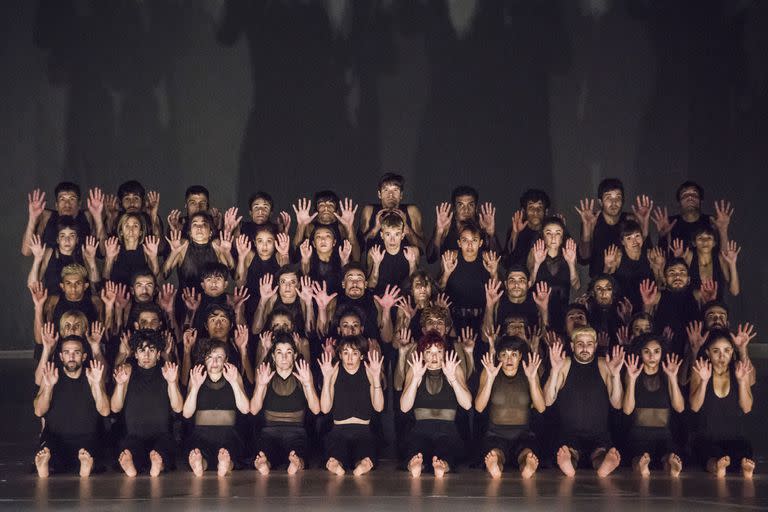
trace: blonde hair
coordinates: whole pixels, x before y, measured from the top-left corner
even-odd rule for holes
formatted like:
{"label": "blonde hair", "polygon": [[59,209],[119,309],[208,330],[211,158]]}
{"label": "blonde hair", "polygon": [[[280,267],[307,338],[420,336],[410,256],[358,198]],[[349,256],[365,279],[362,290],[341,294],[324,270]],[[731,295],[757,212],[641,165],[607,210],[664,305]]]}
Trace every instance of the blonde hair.
{"label": "blonde hair", "polygon": [[574,341],[580,335],[589,335],[593,341],[597,341],[597,334],[594,328],[586,326],[588,327],[581,327],[574,329],[571,335],[571,340]]}
{"label": "blonde hair", "polygon": [[139,222],[140,228],[140,233],[138,243],[140,245],[142,244],[147,231],[145,221],[142,215],[134,213],[124,213],[120,218],[117,225],[116,230],[118,238],[121,243],[124,243],[123,227],[129,218],[135,218]]}
{"label": "blonde hair", "polygon": [[63,281],[65,277],[71,275],[75,275],[82,278],[84,281],[87,280],[88,274],[88,270],[82,265],[77,263],[73,263],[67,265],[62,268],[61,273],[61,280]]}

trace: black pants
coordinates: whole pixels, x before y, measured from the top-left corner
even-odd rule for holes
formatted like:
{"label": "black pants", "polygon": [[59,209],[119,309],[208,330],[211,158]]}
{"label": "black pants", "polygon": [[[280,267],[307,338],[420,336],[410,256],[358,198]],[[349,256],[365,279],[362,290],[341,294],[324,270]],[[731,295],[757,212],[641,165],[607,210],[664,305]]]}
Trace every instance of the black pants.
{"label": "black pants", "polygon": [[80,464],[78,456],[81,449],[85,449],[90,454],[94,461],[91,473],[96,473],[104,470],[104,445],[101,438],[97,435],[77,436],[62,436],[50,433],[44,433],[41,439],[40,449],[48,448],[52,454],[49,463],[49,470],[50,474],[79,472]]}
{"label": "black pants", "polygon": [[578,453],[578,460],[576,466],[584,468],[592,468],[592,454],[599,449],[608,450],[612,445],[610,439],[610,435],[606,432],[601,433],[564,433],[561,438],[561,442],[558,444],[557,449],[564,445],[574,450]]}
{"label": "black pants", "polygon": [[244,461],[245,446],[235,426],[195,426],[187,444],[187,456],[193,449],[199,449],[204,459],[206,460],[208,469],[212,470],[216,469],[218,462],[218,453],[221,448],[228,450],[234,469],[239,469],[243,467]]}
{"label": "black pants", "polygon": [[156,435],[143,436],[127,435],[119,444],[118,458],[124,449],[130,451],[137,471],[142,472],[148,471],[151,465],[149,455],[151,451],[156,451],[163,459],[164,471],[175,469],[176,447],[175,441],[170,433],[161,433]]}
{"label": "black pants", "polygon": [[513,464],[517,466],[519,456],[524,450],[528,449],[535,453],[538,451],[538,446],[535,436],[528,430],[527,426],[515,427],[491,425],[482,442],[482,453],[483,457],[493,449],[500,450],[504,455],[506,465]]}
{"label": "black pants", "polygon": [[447,462],[453,471],[458,462],[464,459],[464,444],[453,421],[437,420],[417,420],[413,428],[405,441],[405,464],[413,457],[420,452],[423,456],[425,467],[431,468],[432,457],[434,456]]}
{"label": "black pants", "polygon": [[668,427],[634,427],[629,431],[625,445],[626,456],[621,459],[629,464],[636,457],[642,456],[646,452],[651,456],[651,467],[661,467],[660,463],[664,457],[671,453],[682,455],[673,442],[672,434]]}
{"label": "black pants", "polygon": [[718,459],[725,456],[730,456],[731,463],[728,469],[731,471],[741,471],[741,458],[753,459],[752,445],[748,440],[742,437],[735,437],[732,439],[715,439],[702,436],[695,439],[693,444],[695,452],[701,465],[706,469],[706,465],[708,460],[713,458]]}
{"label": "black pants", "polygon": [[324,459],[334,458],[340,462],[344,468],[353,468],[358,462],[367,457],[376,465],[376,444],[375,437],[372,432],[369,425],[365,425],[345,424],[346,425],[334,425],[331,430],[327,435],[325,440],[326,458]]}
{"label": "black pants", "polygon": [[277,426],[265,426],[261,431],[258,437],[258,451],[263,451],[271,465],[273,467],[288,463],[288,456],[291,451],[295,452],[297,456],[306,461],[308,453],[308,438],[306,430],[302,425],[279,425]]}

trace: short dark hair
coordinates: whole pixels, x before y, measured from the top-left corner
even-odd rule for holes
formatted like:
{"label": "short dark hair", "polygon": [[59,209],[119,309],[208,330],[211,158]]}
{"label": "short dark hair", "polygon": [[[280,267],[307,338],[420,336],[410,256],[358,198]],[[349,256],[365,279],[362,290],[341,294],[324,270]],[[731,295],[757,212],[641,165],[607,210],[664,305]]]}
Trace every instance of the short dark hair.
{"label": "short dark hair", "polygon": [[667,260],[663,270],[665,274],[671,267],[681,265],[688,269],[690,268],[684,258],[678,257],[674,257]]}
{"label": "short dark hair", "polygon": [[710,235],[717,241],[717,234],[715,230],[711,225],[707,224],[697,224],[694,228],[691,233],[691,238],[690,243],[694,244],[696,239],[699,235],[706,234]]}
{"label": "short dark hair", "polygon": [[129,344],[134,355],[138,349],[144,347],[150,348],[154,347],[158,352],[162,351],[165,346],[165,340],[163,335],[159,330],[145,329],[141,329],[134,332],[129,340]]}
{"label": "short dark hair", "polygon": [[588,285],[588,293],[594,293],[594,287],[597,282],[601,280],[606,280],[611,283],[614,293],[614,297],[618,299],[620,296],[619,290],[620,286],[619,286],[618,282],[613,275],[605,273],[601,273],[594,276],[591,280]]}
{"label": "short dark hair", "polygon": [[360,321],[362,327],[364,327],[366,319],[365,312],[359,307],[353,304],[347,304],[340,307],[335,311],[333,325],[339,325],[342,318],[346,317],[353,316],[357,317]]}
{"label": "short dark hair", "polygon": [[199,274],[200,281],[202,281],[209,277],[221,277],[225,280],[229,280],[229,268],[224,264],[220,262],[216,261],[205,262]]}
{"label": "short dark hair", "polygon": [[130,283],[131,287],[135,286],[135,282],[137,278],[146,276],[151,277],[156,287],[157,283],[157,279],[155,275],[152,271],[147,268],[137,270],[131,275],[130,279]]}
{"label": "short dark hair", "polygon": [[468,231],[475,235],[476,235],[482,238],[483,234],[482,228],[475,222],[471,220],[463,222],[457,231],[457,235],[458,235],[460,239],[462,232]]}
{"label": "short dark hair", "polygon": [[620,228],[620,235],[622,239],[627,236],[637,233],[642,233],[642,229],[638,222],[628,219],[621,223]]}
{"label": "short dark hair", "polygon": [[479,197],[478,191],[474,188],[470,186],[466,185],[461,185],[454,188],[451,194],[451,203],[455,204],[457,198],[461,196],[471,196],[475,202]]}
{"label": "short dark hair", "polygon": [[716,307],[723,309],[727,313],[725,314],[730,314],[730,310],[728,306],[724,302],[717,300],[711,300],[704,304],[701,309],[702,316],[705,316],[709,309]]}
{"label": "short dark hair", "polygon": [[530,347],[525,340],[517,336],[504,335],[496,342],[495,349],[497,357],[499,353],[505,350],[518,351],[521,355],[523,360],[527,361],[527,357],[530,352]]}
{"label": "short dark hair", "polygon": [[524,211],[527,207],[528,203],[542,202],[545,210],[549,208],[551,204],[549,196],[543,190],[537,189],[528,189],[521,195],[520,200],[520,206]]}
{"label": "short dark hair", "polygon": [[143,185],[138,181],[134,180],[130,180],[123,183],[118,187],[117,193],[118,199],[122,200],[127,194],[136,194],[144,201],[146,191]]}
{"label": "short dark hair", "polygon": [[274,277],[274,281],[278,282],[281,276],[288,274],[295,274],[299,279],[302,275],[300,268],[297,264],[289,264],[282,267],[275,273]]}
{"label": "short dark hair", "polygon": [[72,182],[64,181],[57,184],[54,190],[54,197],[58,197],[59,193],[64,192],[70,192],[74,193],[79,200],[82,196],[80,186]]}
{"label": "short dark hair", "polygon": [[710,346],[720,339],[725,339],[730,343],[733,349],[733,356],[730,362],[730,366],[735,365],[735,362],[739,360],[739,353],[735,346],[731,333],[728,329],[714,329],[709,331],[709,333],[704,343],[700,349],[697,357],[702,356],[709,359],[706,352]]}
{"label": "short dark hair", "polygon": [[605,178],[599,183],[598,188],[598,198],[602,199],[603,195],[607,192],[614,190],[619,190],[624,196],[624,187],[622,181],[618,179],[614,178]]}
{"label": "short dark hair", "polygon": [[130,317],[128,321],[128,325],[132,326],[134,322],[138,321],[138,319],[141,313],[148,312],[155,313],[160,320],[163,327],[165,323],[163,312],[159,305],[153,302],[137,303],[131,308]]}
{"label": "short dark hair", "polygon": [[270,206],[270,211],[273,207],[273,200],[272,196],[268,193],[264,191],[257,191],[251,195],[248,200],[248,205],[249,211],[252,207],[254,202],[258,199],[262,199],[268,202]]}
{"label": "short dark hair", "polygon": [[586,316],[588,316],[588,312],[587,308],[583,304],[574,302],[569,304],[565,310],[565,316],[566,316],[572,311],[577,310],[581,312]]}
{"label": "short dark hair", "polygon": [[271,234],[276,239],[279,231],[276,225],[269,221],[262,224],[256,225],[253,232],[253,239],[255,240],[259,233],[263,232],[267,232]]}
{"label": "short dark hair", "polygon": [[347,274],[352,271],[361,271],[365,276],[365,271],[361,263],[354,261],[349,261],[342,269],[342,275],[344,279]]}
{"label": "short dark hair", "polygon": [[190,233],[193,218],[202,217],[209,227],[213,235],[216,231],[215,224],[212,217],[210,213],[206,211],[201,210],[189,216],[188,222],[186,227],[187,235]]}
{"label": "short dark hair", "polygon": [[[563,231],[563,242],[564,244],[567,238],[567,233],[565,224],[561,218],[553,215],[554,216],[549,216],[543,219],[542,226],[543,227],[550,224],[554,224],[560,226]],[[540,238],[543,238],[544,234],[543,228],[541,231]]]}
{"label": "short dark hair", "polygon": [[702,186],[695,182],[690,180],[684,182],[680,184],[676,191],[676,198],[679,203],[682,193],[685,189],[692,188],[696,189],[699,195],[700,199],[704,200],[704,190]]}
{"label": "short dark hair", "polygon": [[340,354],[344,347],[350,347],[359,351],[364,358],[367,354],[368,350],[368,340],[364,336],[360,335],[355,336],[347,336],[343,337],[339,340],[337,344],[336,351],[337,355]]}
{"label": "short dark hair", "polygon": [[402,191],[404,188],[404,183],[405,181],[402,175],[390,172],[386,172],[379,178],[378,187],[379,191],[383,186],[390,184],[398,186]]}
{"label": "short dark hair", "polygon": [[208,199],[210,199],[210,195],[208,189],[201,185],[191,185],[186,189],[185,194],[185,199],[188,199],[192,195],[196,195],[200,194],[204,195]]}
{"label": "short dark hair", "polygon": [[295,327],[295,321],[293,311],[284,305],[278,303],[272,310],[267,317],[265,322],[265,326],[271,326],[272,322],[273,322],[275,317],[280,316],[284,316],[288,317],[291,321],[291,322]]}
{"label": "short dark hair", "polygon": [[274,353],[278,344],[288,344],[296,355],[297,360],[301,358],[301,354],[291,334],[280,332],[275,335],[271,346],[265,357],[265,362],[274,370],[275,365],[273,359]]}
{"label": "short dark hair", "polygon": [[519,272],[525,274],[526,278],[530,278],[530,273],[526,266],[518,264],[512,264],[507,270],[505,274],[505,281],[511,273]]}
{"label": "short dark hair", "polygon": [[640,356],[642,349],[652,341],[656,341],[660,346],[662,351],[661,360],[663,361],[669,349],[666,339],[662,336],[653,332],[645,333],[638,336],[631,341],[630,352]]}
{"label": "short dark hair", "polygon": [[337,211],[339,208],[339,198],[337,194],[331,190],[323,190],[315,192],[313,199],[315,205],[315,209],[317,209],[317,205],[321,202],[332,202],[335,204]]}
{"label": "short dark hair", "polygon": [[81,234],[79,225],[74,217],[67,215],[62,215],[57,218],[56,223],[56,231],[57,233],[65,229],[69,229],[74,230],[80,240]]}
{"label": "short dark hair", "polygon": [[62,338],[61,338],[58,344],[59,350],[63,349],[62,348],[64,343],[72,341],[78,342],[82,345],[82,349],[84,352],[87,346],[85,338],[82,336],[71,334]]}
{"label": "short dark hair", "polygon": [[232,327],[236,326],[235,325],[235,316],[234,309],[229,304],[223,303],[212,303],[207,306],[204,311],[202,317],[202,318],[205,323],[216,311],[220,311],[224,313],[228,318]]}

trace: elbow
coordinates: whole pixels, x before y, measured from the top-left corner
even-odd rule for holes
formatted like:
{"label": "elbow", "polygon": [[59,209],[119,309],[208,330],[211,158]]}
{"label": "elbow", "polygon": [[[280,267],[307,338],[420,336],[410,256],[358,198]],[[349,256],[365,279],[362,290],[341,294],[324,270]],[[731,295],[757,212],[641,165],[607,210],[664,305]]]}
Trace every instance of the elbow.
{"label": "elbow", "polygon": [[748,414],[751,412],[752,408],[752,404],[751,403],[749,404],[744,404],[741,408],[744,414]]}
{"label": "elbow", "polygon": [[680,403],[682,404],[676,404],[673,406],[673,410],[677,413],[683,413],[685,409],[684,404],[685,403]]}
{"label": "elbow", "polygon": [[382,412],[384,408],[384,403],[374,404],[374,410],[379,413],[381,413]]}
{"label": "elbow", "polygon": [[535,406],[536,411],[541,414],[544,413],[546,409],[546,405],[542,404],[539,404],[541,405]]}

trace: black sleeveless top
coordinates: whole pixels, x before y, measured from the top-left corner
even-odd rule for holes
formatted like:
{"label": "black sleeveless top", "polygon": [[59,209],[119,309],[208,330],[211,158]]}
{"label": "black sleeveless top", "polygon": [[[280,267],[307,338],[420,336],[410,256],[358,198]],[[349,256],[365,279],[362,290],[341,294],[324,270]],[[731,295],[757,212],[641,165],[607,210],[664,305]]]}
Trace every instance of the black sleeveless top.
{"label": "black sleeveless top", "polygon": [[[489,415],[491,424],[507,426],[527,426],[531,407],[530,385],[521,364],[514,376],[508,376],[500,370],[494,381],[489,402]],[[516,413],[519,421],[501,423],[500,419],[506,414]]]}
{"label": "black sleeveless top", "polygon": [[189,239],[189,244],[183,261],[177,269],[179,284],[179,289],[182,290],[186,287],[192,287],[199,291],[201,290],[200,281],[200,273],[203,267],[206,263],[219,261],[218,260],[211,241],[206,244],[198,244]]}
{"label": "black sleeveless top", "polygon": [[403,282],[408,278],[410,271],[409,263],[405,257],[402,245],[398,254],[392,255],[384,250],[384,257],[379,268],[379,276],[377,284],[373,291],[377,295],[382,295],[388,285],[402,286]]}
{"label": "black sleeveless top", "polygon": [[590,363],[580,364],[572,357],[569,371],[564,384],[557,397],[557,407],[559,412],[561,429],[565,432],[583,435],[595,435],[606,433],[608,429],[608,417],[610,405],[606,387],[600,374],[597,356]]}
{"label": "black sleeveless top", "polygon": [[[633,414],[633,420],[634,420],[639,409],[665,409],[671,412],[671,401],[669,395],[667,375],[659,369],[656,374],[650,375],[643,371],[640,374],[635,385],[635,410]],[[638,425],[633,421],[634,428],[668,428],[668,425],[664,427],[651,427],[644,425]]]}
{"label": "black sleeveless top", "polygon": [[111,281],[124,284],[130,287],[131,283],[131,278],[133,274],[139,271],[149,271],[149,266],[146,260],[142,246],[140,244],[137,249],[131,250],[127,250],[121,243],[121,248],[115,262],[114,262],[110,278]]}
{"label": "black sleeveless top", "polygon": [[78,378],[74,379],[69,377],[63,370],[59,370],[60,374],[59,380],[53,389],[50,407],[45,416],[45,426],[46,432],[66,438],[70,437],[91,436],[98,434],[101,417],[96,408],[96,404],[83,368]]}
{"label": "black sleeveless top", "polygon": [[[458,407],[458,403],[453,388],[450,386],[441,369],[433,370],[428,369],[422,379],[422,381],[417,389],[413,407],[415,409],[426,409],[449,410],[455,411]],[[432,392],[427,388],[437,389],[437,392]]]}
{"label": "black sleeveless top", "polygon": [[159,364],[147,370],[137,365],[133,366],[132,373],[128,384],[123,411],[126,427],[126,431],[128,435],[143,437],[159,434],[169,434],[171,415],[170,400],[168,394],[168,384],[162,375],[162,368]]}
{"label": "black sleeveless top", "polygon": [[647,258],[647,247],[644,243],[639,260],[636,261],[631,259],[623,248],[621,262],[613,275],[620,287],[619,293],[629,299],[633,305],[635,311],[642,311],[642,299],[639,291],[641,282],[645,279],[649,279],[654,280],[654,276]]}
{"label": "black sleeveless top", "polygon": [[223,376],[215,383],[207,376],[205,381],[198,392],[197,403],[197,411],[212,410],[237,410],[236,402],[234,392],[231,385]]}
{"label": "black sleeveless top", "polygon": [[314,250],[310,258],[310,269],[309,276],[315,281],[326,284],[328,294],[337,293],[341,291],[341,283],[343,276],[341,265],[341,261],[337,251],[335,249],[331,255],[330,260],[326,262],[320,260]]}
{"label": "black sleeveless top", "polygon": [[[279,374],[275,374],[267,388],[262,408],[265,412],[290,413],[301,411],[302,415],[306,411],[307,403],[301,384],[293,375],[289,375],[287,379],[283,379]],[[291,389],[289,394],[282,394]]]}
{"label": "black sleeveless top", "polygon": [[541,264],[535,277],[535,283],[541,282],[545,282],[549,285],[551,293],[549,303],[549,316],[550,322],[555,330],[561,330],[564,323],[564,315],[568,305],[570,297],[571,286],[570,281],[570,272],[567,263],[561,254],[554,258],[547,255],[546,259]]}
{"label": "black sleeveless top", "polygon": [[64,267],[70,264],[77,263],[83,265],[83,259],[78,250],[71,255],[66,255],[60,254],[58,250],[54,250],[50,258],[42,279],[44,285],[50,295],[61,295],[61,290],[60,286],[61,280],[61,272]]}
{"label": "black sleeveless top", "polygon": [[373,412],[370,393],[370,384],[363,364],[361,363],[357,371],[353,374],[348,373],[343,364],[339,364],[337,376],[334,386],[334,400],[332,410],[334,420],[341,421],[354,417],[363,420],[370,420]]}
{"label": "black sleeveless top", "polygon": [[700,433],[707,438],[717,440],[732,440],[744,438],[744,428],[745,414],[738,403],[739,385],[733,370],[729,370],[730,387],[728,395],[722,398],[718,397],[714,390],[714,377],[709,379],[703,404],[699,412],[700,428]]}
{"label": "black sleeveless top", "polygon": [[[57,247],[57,233],[56,225],[60,216],[57,211],[53,210],[49,219],[43,231],[41,238],[44,243],[49,247]],[[80,210],[75,218],[75,222],[78,228],[78,240],[82,241],[91,234],[91,228],[84,210]]]}
{"label": "black sleeveless top", "polygon": [[466,262],[459,251],[457,267],[448,279],[445,290],[453,302],[453,308],[472,308],[483,309],[485,306],[485,295],[484,286],[487,282],[490,276],[487,270],[484,268],[482,260],[482,253],[478,253],[477,258],[471,262]]}
{"label": "black sleeveless top", "polygon": [[511,302],[505,293],[499,301],[496,314],[496,326],[501,326],[506,318],[510,316],[523,316],[527,321],[529,327],[533,327],[539,324],[539,313],[536,305],[529,294],[523,303],[517,304]]}

